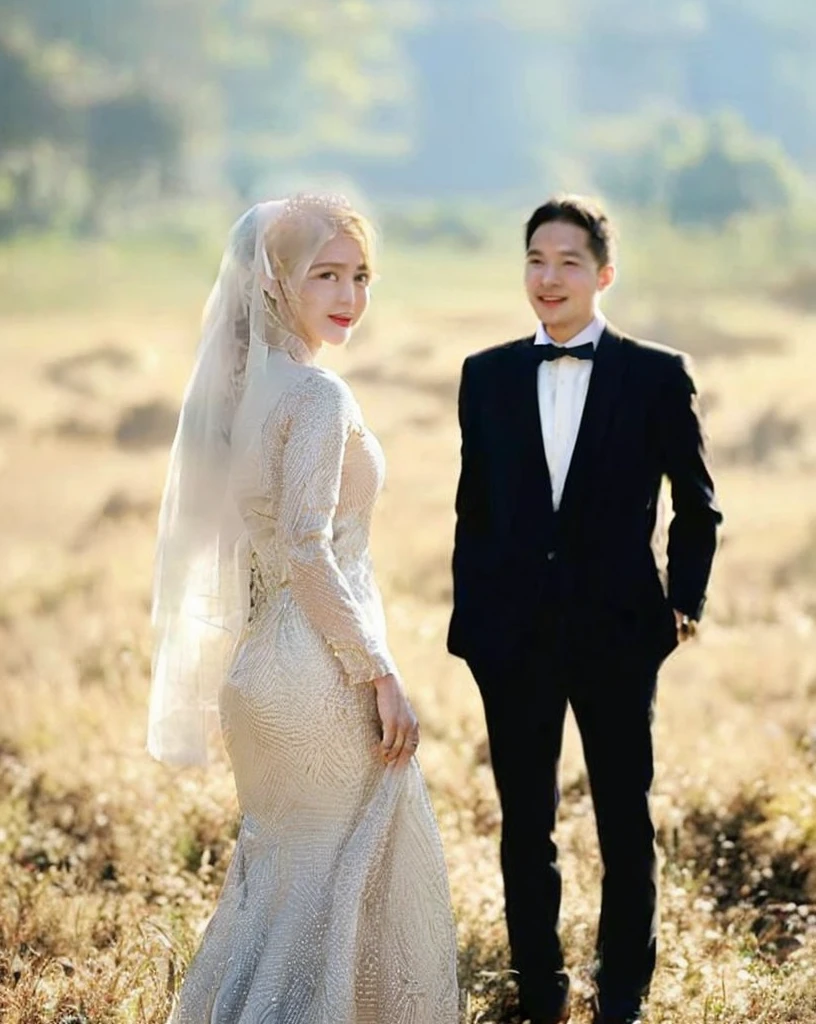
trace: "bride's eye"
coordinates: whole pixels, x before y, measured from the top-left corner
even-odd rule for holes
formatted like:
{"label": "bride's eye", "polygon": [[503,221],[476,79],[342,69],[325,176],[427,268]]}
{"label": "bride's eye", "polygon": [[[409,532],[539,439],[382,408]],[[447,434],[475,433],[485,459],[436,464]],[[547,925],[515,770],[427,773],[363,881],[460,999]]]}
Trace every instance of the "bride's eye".
{"label": "bride's eye", "polygon": [[337,280],[337,274],[333,271],[325,271],[319,275],[319,279],[326,280]]}
{"label": "bride's eye", "polygon": [[359,283],[366,285],[370,284],[370,274],[367,272],[361,272],[355,276],[355,280]]}

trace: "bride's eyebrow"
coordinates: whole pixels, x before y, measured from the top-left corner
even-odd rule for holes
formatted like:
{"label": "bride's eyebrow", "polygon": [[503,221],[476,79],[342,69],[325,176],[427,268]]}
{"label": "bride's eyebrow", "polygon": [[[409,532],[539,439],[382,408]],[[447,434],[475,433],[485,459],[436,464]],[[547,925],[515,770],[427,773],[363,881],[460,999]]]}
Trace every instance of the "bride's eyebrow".
{"label": "bride's eyebrow", "polygon": [[[333,269],[338,270],[347,268],[348,264],[341,262],[319,262],[312,265],[311,270]],[[368,272],[369,268],[365,263],[358,265],[356,272]]]}

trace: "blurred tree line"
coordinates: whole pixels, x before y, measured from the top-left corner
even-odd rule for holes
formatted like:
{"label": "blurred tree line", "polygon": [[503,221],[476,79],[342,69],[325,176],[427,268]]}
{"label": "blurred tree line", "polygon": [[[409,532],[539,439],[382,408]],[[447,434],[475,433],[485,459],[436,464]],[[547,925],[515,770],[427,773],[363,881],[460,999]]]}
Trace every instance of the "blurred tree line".
{"label": "blurred tree line", "polygon": [[807,58],[816,51],[816,6],[807,0],[681,0],[665,5],[648,0],[555,0],[539,5],[521,0],[0,0],[0,236],[43,227],[95,233],[116,213],[193,197],[258,197],[297,175],[347,177],[380,200],[429,199],[450,206],[469,198],[533,200],[552,187],[592,188],[623,204],[656,211],[681,224],[721,224],[740,212],[785,209],[807,193],[816,168],[816,71]]}

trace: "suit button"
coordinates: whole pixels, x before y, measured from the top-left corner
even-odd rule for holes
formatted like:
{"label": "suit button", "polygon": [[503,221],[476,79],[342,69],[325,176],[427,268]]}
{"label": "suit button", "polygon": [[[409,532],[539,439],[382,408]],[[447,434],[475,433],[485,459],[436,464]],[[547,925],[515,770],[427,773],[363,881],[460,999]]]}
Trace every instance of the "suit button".
{"label": "suit button", "polygon": [[556,551],[552,550],[548,552],[546,556],[547,560],[551,562],[555,560],[556,556]]}

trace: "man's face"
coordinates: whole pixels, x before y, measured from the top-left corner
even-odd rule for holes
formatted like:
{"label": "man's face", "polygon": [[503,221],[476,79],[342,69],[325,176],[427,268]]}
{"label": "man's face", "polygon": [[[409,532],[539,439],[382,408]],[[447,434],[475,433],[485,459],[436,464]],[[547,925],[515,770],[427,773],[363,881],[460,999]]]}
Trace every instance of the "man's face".
{"label": "man's face", "polygon": [[565,342],[580,332],[591,320],[595,313],[596,296],[610,285],[614,277],[614,269],[610,264],[600,268],[589,245],[589,236],[583,228],[567,222],[554,221],[540,225],[531,238],[526,257],[525,286],[529,302],[551,338],[557,342]]}

